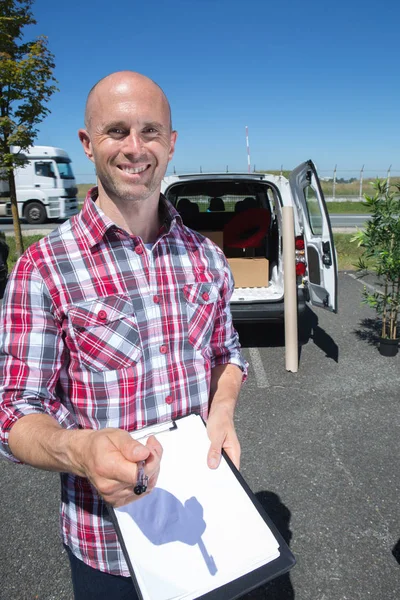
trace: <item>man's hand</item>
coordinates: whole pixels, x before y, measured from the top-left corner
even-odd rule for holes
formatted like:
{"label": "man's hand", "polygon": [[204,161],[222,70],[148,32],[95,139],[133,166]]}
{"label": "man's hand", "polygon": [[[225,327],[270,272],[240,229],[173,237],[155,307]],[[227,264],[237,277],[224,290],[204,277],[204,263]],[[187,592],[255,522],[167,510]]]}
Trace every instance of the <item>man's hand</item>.
{"label": "man's hand", "polygon": [[217,468],[220,462],[222,449],[224,450],[237,468],[239,469],[240,465],[240,453],[241,455],[240,445],[236,433],[233,420],[233,410],[222,405],[212,403],[207,423],[207,431],[211,444],[207,460],[209,467],[213,469]]}
{"label": "man's hand", "polygon": [[234,412],[237,399],[241,387],[243,376],[241,369],[235,365],[229,363],[216,366],[212,369],[211,375],[210,394],[210,407],[207,425],[208,436],[211,442],[211,446],[208,455],[208,466],[211,468],[217,468],[220,462],[222,448],[227,454],[237,468],[239,469],[240,463],[240,445],[236,433],[234,425]]}
{"label": "man's hand", "polygon": [[[82,437],[76,445],[76,458],[79,468],[99,492],[106,502],[116,507],[125,505],[146,495],[155,487],[160,468],[160,463],[162,455],[162,447],[154,436],[149,437],[145,445],[135,440],[125,430],[109,428],[97,431],[91,431],[89,435]],[[145,461],[144,473],[148,476],[148,485],[146,493],[138,497],[133,490],[138,476],[138,465],[139,461]]]}
{"label": "man's hand", "polygon": [[154,436],[149,437],[145,445],[133,439],[127,431],[115,428],[107,428],[100,430],[80,429],[64,430],[54,418],[46,414],[31,414],[22,417],[12,427],[9,436],[10,449],[14,456],[22,462],[41,469],[69,473],[88,478],[105,500],[114,506],[121,506],[139,498],[133,491],[138,475],[138,462],[145,461],[144,473],[149,479],[148,489],[149,492],[155,487],[160,467],[162,448]]}

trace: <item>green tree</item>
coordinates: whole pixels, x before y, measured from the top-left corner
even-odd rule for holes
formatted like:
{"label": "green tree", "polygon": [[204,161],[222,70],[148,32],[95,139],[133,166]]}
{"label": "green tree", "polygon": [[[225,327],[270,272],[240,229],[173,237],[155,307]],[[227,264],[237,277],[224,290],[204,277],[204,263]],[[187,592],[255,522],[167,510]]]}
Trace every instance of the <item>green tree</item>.
{"label": "green tree", "polygon": [[[37,125],[50,113],[46,104],[57,89],[56,80],[53,76],[54,56],[48,49],[46,36],[39,36],[33,41],[23,41],[23,30],[27,25],[36,24],[31,8],[34,0],[0,0],[0,171],[3,179],[8,180],[16,243],[16,253],[19,257],[24,250],[18,213],[14,172],[16,167],[23,166],[26,162],[23,153],[34,141],[38,132]],[[11,152],[11,146],[19,148],[18,152]]]}
{"label": "green tree", "polygon": [[368,264],[372,264],[378,278],[381,289],[371,292],[365,287],[363,292],[364,302],[374,309],[382,321],[381,338],[397,339],[398,335],[397,327],[400,308],[400,183],[389,187],[387,181],[377,179],[374,184],[375,195],[371,196],[364,195],[365,201],[371,216],[364,229],[359,231],[353,238],[364,251],[359,259],[356,270],[365,275],[368,271]]}

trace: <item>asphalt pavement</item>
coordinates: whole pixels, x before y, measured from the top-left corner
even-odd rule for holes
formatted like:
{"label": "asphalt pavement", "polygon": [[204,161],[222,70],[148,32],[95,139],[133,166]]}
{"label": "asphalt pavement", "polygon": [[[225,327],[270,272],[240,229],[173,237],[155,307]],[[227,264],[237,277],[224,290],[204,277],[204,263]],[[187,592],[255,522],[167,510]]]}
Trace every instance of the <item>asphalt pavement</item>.
{"label": "asphalt pavement", "polygon": [[[335,315],[321,310],[309,311],[309,333],[300,349],[299,371],[295,374],[285,371],[284,344],[281,328],[266,325],[239,328],[246,357],[250,364],[248,380],[243,388],[236,415],[237,431],[242,444],[242,473],[289,544],[298,562],[290,573],[246,595],[246,600],[398,600],[400,596],[400,474],[398,454],[399,426],[400,354],[393,358],[381,357],[377,349],[374,313],[360,303],[362,285],[352,274],[341,273],[339,277],[339,314]],[[0,461],[0,600],[72,600],[67,560],[58,536],[59,475]]]}

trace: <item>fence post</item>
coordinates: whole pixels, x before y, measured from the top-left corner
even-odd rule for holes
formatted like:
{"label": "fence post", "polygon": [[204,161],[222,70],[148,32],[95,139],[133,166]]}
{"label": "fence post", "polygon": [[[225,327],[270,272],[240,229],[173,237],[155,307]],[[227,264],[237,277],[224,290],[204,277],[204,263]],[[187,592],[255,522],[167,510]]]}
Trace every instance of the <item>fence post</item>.
{"label": "fence post", "polygon": [[359,197],[360,201],[362,198],[363,180],[364,165],[363,165],[360,172],[360,182]]}
{"label": "fence post", "polygon": [[390,166],[387,173],[387,189],[389,193],[390,183],[390,177],[391,169],[392,165],[390,165]]}
{"label": "fence post", "polygon": [[335,165],[333,176],[333,201],[335,201],[336,183],[336,179],[337,165]]}

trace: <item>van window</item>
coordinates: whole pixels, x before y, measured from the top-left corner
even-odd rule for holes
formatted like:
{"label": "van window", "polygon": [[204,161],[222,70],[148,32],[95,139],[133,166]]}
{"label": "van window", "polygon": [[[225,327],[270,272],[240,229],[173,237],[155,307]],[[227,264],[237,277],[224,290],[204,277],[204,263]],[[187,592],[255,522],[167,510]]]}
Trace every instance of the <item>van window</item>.
{"label": "van window", "polygon": [[306,186],[303,191],[306,202],[309,220],[310,225],[312,233],[316,235],[322,235],[322,215],[316,191],[310,186]]}
{"label": "van window", "polygon": [[35,162],[35,174],[38,176],[55,178],[56,176],[54,172],[52,163],[50,162],[46,162],[43,161],[39,162]]}
{"label": "van window", "polygon": [[260,207],[260,201],[255,197],[250,197],[247,195],[242,195],[224,194],[220,196],[200,195],[187,195],[182,196],[178,194],[176,197],[176,206],[179,213],[182,209],[186,209],[191,204],[196,204],[198,208],[196,212],[237,212],[251,208]]}

